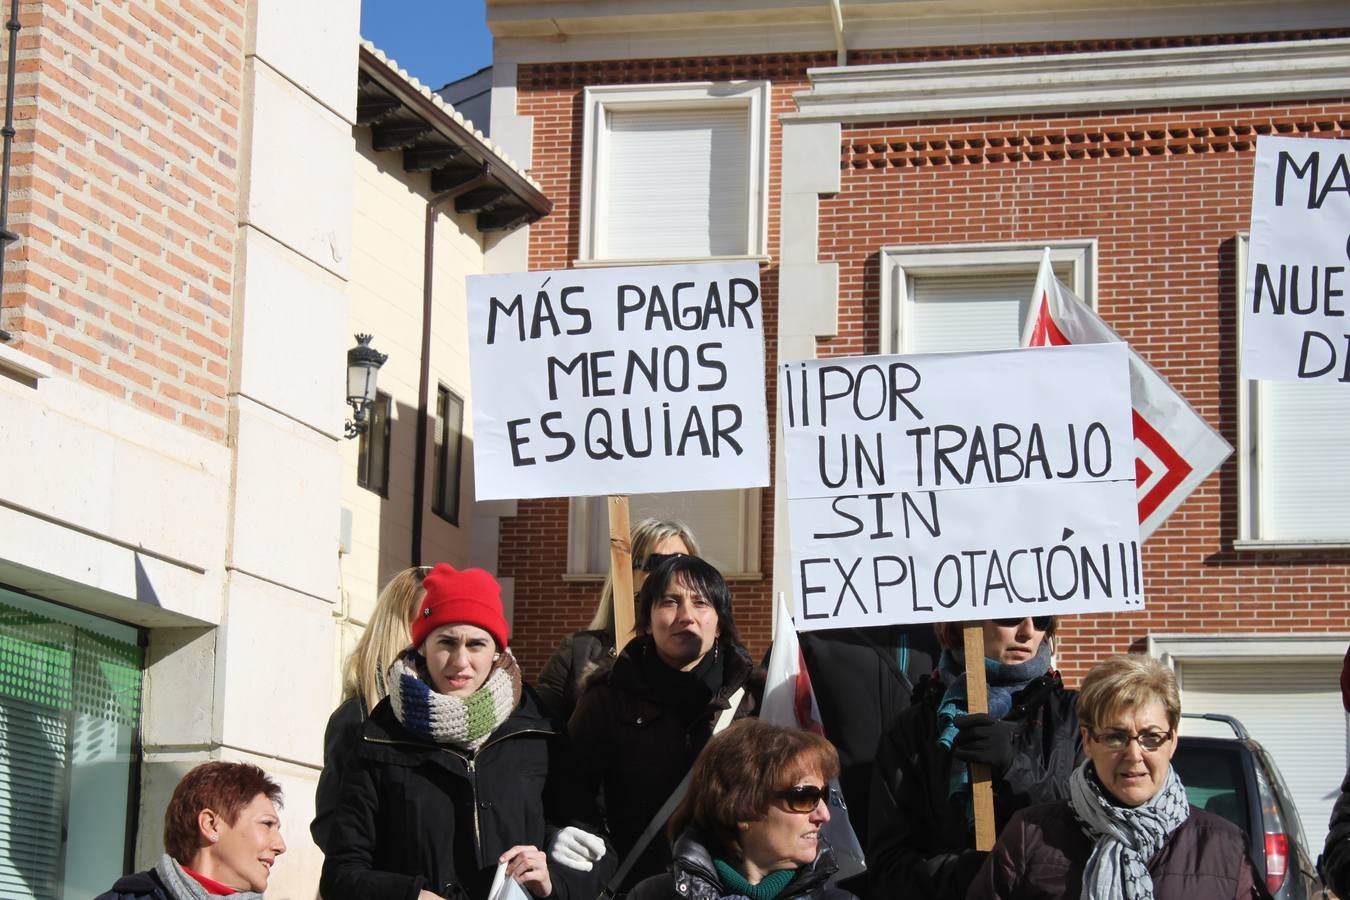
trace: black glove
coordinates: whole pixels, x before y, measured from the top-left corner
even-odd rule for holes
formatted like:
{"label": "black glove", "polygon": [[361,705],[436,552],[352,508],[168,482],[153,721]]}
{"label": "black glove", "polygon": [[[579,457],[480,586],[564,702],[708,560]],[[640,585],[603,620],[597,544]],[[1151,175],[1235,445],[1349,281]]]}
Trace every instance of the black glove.
{"label": "black glove", "polygon": [[995,777],[1002,777],[1013,763],[1016,729],[1014,725],[982,713],[955,717],[954,724],[959,728],[953,743],[952,752],[954,757],[965,762],[983,763],[989,765]]}

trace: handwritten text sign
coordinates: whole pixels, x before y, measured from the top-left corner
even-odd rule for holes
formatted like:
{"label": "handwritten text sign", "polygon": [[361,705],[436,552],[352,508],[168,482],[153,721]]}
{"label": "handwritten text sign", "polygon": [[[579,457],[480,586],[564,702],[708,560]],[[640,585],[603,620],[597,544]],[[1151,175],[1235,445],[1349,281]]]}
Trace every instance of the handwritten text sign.
{"label": "handwritten text sign", "polygon": [[1242,375],[1248,378],[1350,383],[1350,273],[1350,141],[1344,140],[1261,136],[1257,143],[1250,237],[1243,304]]}
{"label": "handwritten text sign", "polygon": [[469,277],[468,288],[476,498],[480,500],[724,489],[767,485],[768,473],[761,304],[756,263],[563,270]]}
{"label": "handwritten text sign", "polygon": [[779,369],[780,416],[784,426],[796,625],[803,629],[1082,613],[1139,608],[1143,603],[1127,357],[1124,344],[1096,344],[995,352],[854,358],[787,363]]}

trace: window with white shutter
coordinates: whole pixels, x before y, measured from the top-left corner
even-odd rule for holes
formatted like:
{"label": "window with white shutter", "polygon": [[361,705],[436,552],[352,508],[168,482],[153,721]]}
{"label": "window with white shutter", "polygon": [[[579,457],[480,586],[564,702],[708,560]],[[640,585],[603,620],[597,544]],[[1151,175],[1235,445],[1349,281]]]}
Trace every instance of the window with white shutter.
{"label": "window with white shutter", "polygon": [[767,111],[768,83],[738,82],[659,85],[587,87],[584,145],[581,262],[680,260],[764,255]]}
{"label": "window with white shutter", "polygon": [[[629,497],[630,524],[648,517],[679,520],[690,526],[702,555],[727,577],[757,577],[760,573],[759,551],[760,529],[760,489],[635,494]],[[570,513],[572,542],[569,558],[569,576],[603,576],[609,571],[610,559],[607,503],[604,497],[574,498]]]}
{"label": "window with white shutter", "polygon": [[[1350,445],[1350,390],[1343,385],[1239,379],[1240,523],[1238,546],[1265,548],[1273,546],[1350,545],[1350,479],[1344,478],[1344,449]],[[1247,235],[1237,238],[1236,273],[1237,297],[1245,297]]]}
{"label": "window with white shutter", "polygon": [[[922,353],[1005,349],[1019,346],[1022,328],[1029,308],[1044,244],[1027,245],[956,245],[888,249],[881,251],[882,313],[882,351],[888,353]],[[1095,243],[1090,241],[1050,243],[1052,264],[1058,277],[1091,305],[1093,301]]]}
{"label": "window with white shutter", "polygon": [[90,897],[103,893],[130,864],[128,822],[132,810],[143,659],[137,630],[0,588],[0,898]]}

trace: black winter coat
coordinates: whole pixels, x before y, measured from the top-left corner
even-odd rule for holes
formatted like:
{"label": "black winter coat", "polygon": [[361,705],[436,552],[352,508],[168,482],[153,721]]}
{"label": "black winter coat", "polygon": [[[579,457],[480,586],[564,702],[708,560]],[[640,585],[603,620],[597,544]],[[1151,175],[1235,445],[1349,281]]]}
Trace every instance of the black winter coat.
{"label": "black winter coat", "polygon": [[[559,809],[567,802],[562,793],[569,782],[565,742],[542,713],[529,687],[517,708],[475,753],[434,743],[407,730],[396,719],[388,698],[377,705],[362,727],[359,739],[342,749],[340,796],[327,827],[327,846],[320,887],[324,900],[414,900],[422,888],[449,898],[486,896],[501,853],[518,844],[531,844],[546,851],[551,832],[545,809]],[[594,893],[598,883],[589,877],[549,863],[555,894],[564,898],[576,891]]]}
{"label": "black winter coat", "polygon": [[[610,667],[601,669],[587,685],[568,726],[583,788],[590,800],[571,820],[589,830],[608,834],[621,860],[690,768],[711,735],[717,717],[730,706],[729,697],[744,686],[747,691],[736,712],[737,719],[755,713],[763,690],[763,673],[755,671],[745,648],[720,646],[723,675],[720,688],[703,707],[683,716],[644,675],[643,655],[656,653],[651,636],[631,640]],[[628,875],[623,888],[662,871],[671,860],[668,843],[660,835],[653,840]]]}
{"label": "black winter coat", "polygon": [[[1095,843],[1084,833],[1067,801],[1037,805],[1017,813],[1002,831],[995,846],[970,887],[968,900],[1076,900],[1081,896],[1083,872]],[[1250,900],[1269,896],[1257,879],[1247,853],[1247,839],[1241,830],[1222,818],[1192,807],[1189,815],[1148,863],[1155,900]]]}
{"label": "black winter coat", "polygon": [[608,660],[617,657],[613,630],[583,630],[564,637],[546,663],[535,685],[536,692],[547,713],[560,723],[567,723],[574,711],[581,686],[588,676]]}
{"label": "black winter coat", "polygon": [[[628,895],[628,900],[717,900],[727,894],[705,841],[695,830],[685,830],[676,841],[671,871],[647,878],[635,887]],[[811,865],[798,869],[796,874],[775,900],[854,900],[854,895],[827,883],[836,870],[832,851],[823,843],[816,859]]]}
{"label": "black winter coat", "polygon": [[98,896],[95,900],[180,900],[170,892],[152,868],[144,872],[136,873],[119,878],[109,891]]}
{"label": "black winter coat", "polygon": [[1324,849],[1318,861],[1318,869],[1325,883],[1340,897],[1350,897],[1350,770],[1347,771],[1339,796],[1333,808]]}
{"label": "black winter coat", "polygon": [[910,706],[916,684],[935,669],[941,652],[931,625],[899,625],[827,630],[801,633],[800,642],[826,734],[839,752],[841,770],[839,781],[848,809],[849,821],[866,852],[869,833],[868,822],[874,763],[880,739],[885,728]]}
{"label": "black winter coat", "polygon": [[[913,706],[898,718],[879,745],[871,806],[868,857],[871,896],[877,899],[910,896],[946,900],[962,898],[985,854],[973,850],[974,840],[964,803],[948,799],[952,760],[951,752],[938,744],[937,710],[946,688],[938,678],[928,677],[917,688]],[[1001,830],[1016,812],[1034,804],[1067,798],[1069,776],[1083,758],[1076,714],[1077,692],[1066,690],[1056,672],[1038,678],[1013,697],[1013,707],[1004,720],[1019,724],[1014,760],[1006,773],[993,783],[996,828]]]}
{"label": "black winter coat", "polygon": [[325,730],[323,765],[316,788],[315,803],[315,817],[310,826],[312,838],[321,851],[327,852],[332,819],[341,795],[341,786],[346,766],[353,755],[345,750],[359,741],[366,718],[365,701],[359,696],[352,696],[345,701],[331,714]]}

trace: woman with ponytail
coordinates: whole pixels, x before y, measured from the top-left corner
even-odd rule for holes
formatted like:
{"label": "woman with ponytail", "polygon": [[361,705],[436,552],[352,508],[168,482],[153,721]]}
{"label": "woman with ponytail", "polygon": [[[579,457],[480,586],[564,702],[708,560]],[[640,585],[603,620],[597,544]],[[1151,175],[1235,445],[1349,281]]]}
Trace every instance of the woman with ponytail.
{"label": "woman with ponytail", "polygon": [[1065,689],[1059,676],[1051,667],[1051,640],[1058,624],[1053,616],[983,621],[988,713],[970,714],[966,688],[966,664],[962,641],[962,623],[943,623],[936,627],[942,649],[937,672],[917,685],[912,706],[899,716],[880,741],[874,773],[868,861],[872,897],[922,896],[939,900],[963,897],[986,854],[974,849],[970,762],[988,765],[992,777],[996,826],[1001,828],[1015,812],[1033,804],[1066,797],[1069,776],[1083,757],[1075,709],[1077,693]]}

